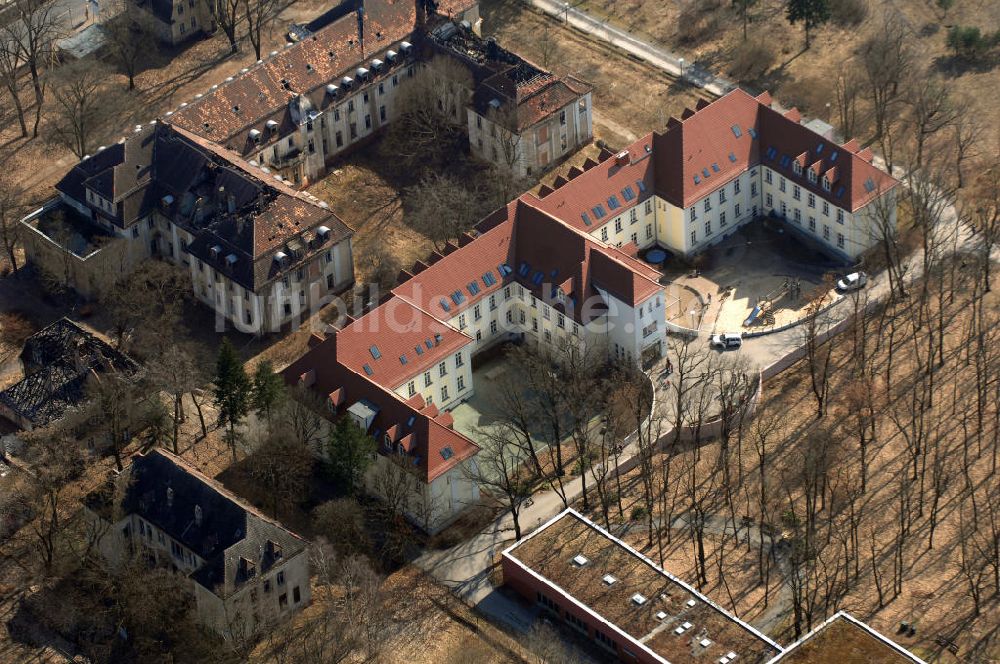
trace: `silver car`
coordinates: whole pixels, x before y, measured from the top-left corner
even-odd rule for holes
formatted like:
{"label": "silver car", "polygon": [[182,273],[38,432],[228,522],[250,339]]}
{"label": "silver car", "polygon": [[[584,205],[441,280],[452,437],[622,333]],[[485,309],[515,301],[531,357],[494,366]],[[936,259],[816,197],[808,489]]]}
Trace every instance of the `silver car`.
{"label": "silver car", "polygon": [[710,343],[711,347],[720,350],[728,350],[741,348],[742,342],[742,336],[738,333],[723,333],[710,336]]}

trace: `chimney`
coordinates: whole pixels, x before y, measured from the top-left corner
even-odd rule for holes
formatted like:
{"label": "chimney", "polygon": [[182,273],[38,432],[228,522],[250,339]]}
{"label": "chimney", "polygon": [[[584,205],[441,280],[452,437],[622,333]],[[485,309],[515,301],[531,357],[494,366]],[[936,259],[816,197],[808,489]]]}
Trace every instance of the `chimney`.
{"label": "chimney", "polygon": [[362,59],[365,57],[364,40],[364,0],[357,0],[357,9],[356,7],[358,40],[360,46]]}
{"label": "chimney", "polygon": [[194,513],[195,523],[196,527],[200,527],[202,524],[202,520],[203,514],[202,509],[200,505],[196,505],[194,509]]}

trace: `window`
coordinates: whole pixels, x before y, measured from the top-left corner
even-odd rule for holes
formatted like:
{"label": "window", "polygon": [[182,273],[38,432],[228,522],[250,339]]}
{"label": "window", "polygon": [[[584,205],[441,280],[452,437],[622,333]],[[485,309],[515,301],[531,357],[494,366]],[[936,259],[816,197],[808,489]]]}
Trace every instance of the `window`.
{"label": "window", "polygon": [[779,181],[779,189],[782,193],[786,191],[786,182],[785,178],[781,177]]}
{"label": "window", "polygon": [[497,321],[493,319],[490,323],[490,327],[489,327],[491,335],[495,335],[497,332]]}
{"label": "window", "polygon": [[481,318],[481,312],[480,305],[476,304],[473,311],[474,319],[475,321],[479,321]]}
{"label": "window", "polygon": [[457,387],[459,391],[460,392],[464,390],[465,389],[464,378],[464,377],[460,375],[457,379]]}
{"label": "window", "polygon": [[544,319],[549,320],[550,318],[550,311],[548,308],[544,308],[542,311]]}
{"label": "window", "polygon": [[802,171],[802,167],[800,163],[796,160],[793,164],[793,172],[797,175],[801,175]]}
{"label": "window", "polygon": [[823,201],[822,206],[822,211],[825,216],[829,216],[829,204],[827,201]]}
{"label": "window", "polygon": [[461,353],[456,353],[454,357],[455,365],[456,367],[460,367],[464,365],[464,361],[463,357]]}
{"label": "window", "polygon": [[727,223],[726,218],[726,213],[725,211],[721,211],[719,216],[720,226],[721,227],[726,227]]}
{"label": "window", "polygon": [[704,211],[708,213],[711,209],[711,203],[710,198],[706,198],[703,202]]}
{"label": "window", "polygon": [[844,235],[838,232],[837,237],[837,246],[840,248],[844,248]]}
{"label": "window", "polygon": [[696,244],[696,232],[697,231],[693,230],[690,233],[690,242],[692,245]]}
{"label": "window", "polygon": [[739,203],[736,203],[734,207],[734,216],[739,219],[741,212],[741,208]]}
{"label": "window", "polygon": [[558,314],[557,317],[557,326],[561,328],[565,328],[565,316],[562,314]]}
{"label": "window", "polygon": [[808,177],[808,180],[813,183],[815,183],[817,179],[816,172],[810,169],[807,173]]}
{"label": "window", "polygon": [[617,233],[621,233],[622,231],[622,222],[620,218],[615,220],[615,232]]}
{"label": "window", "polygon": [[440,363],[439,364],[439,377],[443,377],[447,375],[447,369],[446,362],[442,362]]}
{"label": "window", "polygon": [[448,390],[447,386],[442,386],[441,391],[441,399],[442,403],[448,401],[450,397],[449,398]]}
{"label": "window", "polygon": [[295,586],[293,589],[293,602],[297,604],[301,601],[301,597],[300,590],[299,586]]}
{"label": "window", "polygon": [[689,213],[689,218],[691,222],[693,222],[697,220],[697,212],[695,207],[691,207]]}
{"label": "window", "polygon": [[337,131],[335,135],[336,146],[338,147],[342,147],[343,145],[343,140],[342,133],[341,131]]}
{"label": "window", "polygon": [[816,202],[815,195],[809,192],[808,197],[808,207],[813,208],[817,207],[816,206]]}
{"label": "window", "polygon": [[652,224],[647,224],[646,227],[646,239],[652,239],[653,235],[653,229]]}
{"label": "window", "polygon": [[711,221],[706,221],[704,226],[705,232],[706,237],[711,235],[712,233]]}
{"label": "window", "polygon": [[132,237],[134,238],[138,238],[139,236],[139,227],[137,226],[133,226],[132,231]]}
{"label": "window", "polygon": [[751,182],[751,196],[756,198],[757,194],[757,183],[755,182]]}
{"label": "window", "polygon": [[[815,232],[816,228],[816,222],[814,217],[810,217],[808,222],[808,226],[810,231]],[[798,219],[799,215],[797,213],[796,217],[796,221],[798,221]],[[798,212],[798,210],[795,211]]]}
{"label": "window", "polygon": [[560,112],[560,125],[565,126],[566,124],[566,114],[565,110],[564,110]]}
{"label": "window", "polygon": [[285,583],[285,578],[284,571],[280,571],[277,575],[276,580],[278,586],[283,586]]}
{"label": "window", "polygon": [[379,111],[380,121],[385,122],[386,120],[386,109],[384,105],[381,105]]}
{"label": "window", "polygon": [[793,190],[793,196],[794,200],[801,200],[801,189],[798,185],[794,185]]}
{"label": "window", "polygon": [[431,386],[432,382],[431,373],[428,371],[424,373],[424,379],[425,387]]}
{"label": "window", "polygon": [[466,328],[467,324],[466,319],[466,315],[462,313],[459,317],[459,328],[460,330],[464,330]]}
{"label": "window", "polygon": [[740,192],[740,180],[736,179],[733,184],[734,186],[734,194],[739,194]]}
{"label": "window", "polygon": [[829,179],[825,176],[822,179],[822,186],[825,191],[830,191],[831,185],[831,183]]}
{"label": "window", "polygon": [[606,226],[601,229],[601,239],[606,242],[608,239],[608,230]]}
{"label": "window", "polygon": [[838,208],[836,217],[837,223],[842,224],[844,224],[844,215],[843,210],[839,209]]}
{"label": "window", "polygon": [[765,203],[766,207],[770,208],[773,207],[773,201],[771,193],[767,193],[765,197]]}
{"label": "window", "polygon": [[773,183],[773,175],[771,171],[769,170],[765,170],[764,175],[765,173],[765,181],[768,185]]}
{"label": "window", "polygon": [[497,307],[496,295],[495,294],[491,294],[489,298],[489,306],[491,311],[495,311]]}
{"label": "window", "polygon": [[279,596],[279,610],[283,610],[287,609],[288,603],[287,597],[287,593],[284,593]]}
{"label": "window", "polygon": [[638,237],[636,233],[632,233],[630,237],[632,243],[638,244]]}
{"label": "window", "polygon": [[652,214],[652,202],[651,200],[647,200],[645,204],[645,214],[647,215]]}
{"label": "window", "polygon": [[348,101],[348,104],[347,109],[348,113],[353,113],[354,111],[354,103],[353,99],[352,99]]}
{"label": "window", "polygon": [[408,395],[409,397],[413,397],[416,393],[415,385],[415,381],[410,381],[408,384]]}
{"label": "window", "polygon": [[724,204],[726,201],[726,196],[725,189],[723,186],[723,188],[719,190],[718,194],[719,202],[720,204]]}
{"label": "window", "polygon": [[823,229],[823,238],[828,241],[830,238],[830,230],[829,226],[824,224]]}
{"label": "window", "polygon": [[366,129],[371,129],[372,125],[371,118],[370,114],[366,114],[365,117],[365,125]]}
{"label": "window", "polygon": [[787,205],[785,201],[781,201],[781,215],[783,218],[787,218]]}
{"label": "window", "polygon": [[634,224],[637,223],[638,217],[637,212],[635,208],[633,208],[630,212],[630,224]]}

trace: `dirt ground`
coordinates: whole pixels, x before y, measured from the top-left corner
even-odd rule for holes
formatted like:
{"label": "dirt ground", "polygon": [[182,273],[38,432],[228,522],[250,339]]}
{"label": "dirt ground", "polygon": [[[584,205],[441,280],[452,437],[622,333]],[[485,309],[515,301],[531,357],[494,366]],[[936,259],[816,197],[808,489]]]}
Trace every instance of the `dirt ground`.
{"label": "dirt ground", "polygon": [[[814,31],[812,48],[805,52],[802,24],[790,25],[785,18],[785,0],[760,0],[751,8],[748,40],[763,44],[775,51],[775,65],[754,87],[770,90],[784,106],[796,105],[808,116],[830,120],[829,103],[835,103],[834,72],[850,66],[860,44],[879,29],[884,13],[890,9],[901,14],[918,60],[942,77],[963,99],[961,106],[985,119],[987,152],[1000,150],[1000,104],[1000,67],[995,63],[971,67],[955,61],[946,46],[947,28],[953,25],[978,26],[987,33],[1000,27],[1000,4],[990,0],[959,0],[945,13],[932,0],[869,0],[867,18],[858,26],[839,26],[832,22]],[[728,0],[679,0],[671,2],[644,0],[581,0],[571,3],[644,39],[661,45],[712,71],[727,76],[736,49],[742,42],[742,21]]]}
{"label": "dirt ground", "polygon": [[681,113],[685,107],[693,108],[698,99],[712,99],[697,88],[681,83],[657,69],[636,61],[553,20],[532,10],[519,0],[485,0],[480,4],[484,23],[484,36],[495,36],[501,45],[560,75],[572,74],[594,85],[593,99],[595,139],[602,139],[614,147],[621,147],[655,129],[662,129],[671,115]]}

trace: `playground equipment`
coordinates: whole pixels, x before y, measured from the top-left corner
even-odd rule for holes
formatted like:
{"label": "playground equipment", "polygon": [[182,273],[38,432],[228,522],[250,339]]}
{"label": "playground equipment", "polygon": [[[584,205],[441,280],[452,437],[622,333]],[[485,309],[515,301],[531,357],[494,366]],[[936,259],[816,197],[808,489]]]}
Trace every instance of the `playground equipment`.
{"label": "playground equipment", "polygon": [[750,327],[756,325],[773,325],[775,321],[773,310],[775,302],[781,299],[786,293],[792,297],[800,291],[799,279],[786,277],[780,287],[760,298],[748,317],[743,321],[743,327]]}

